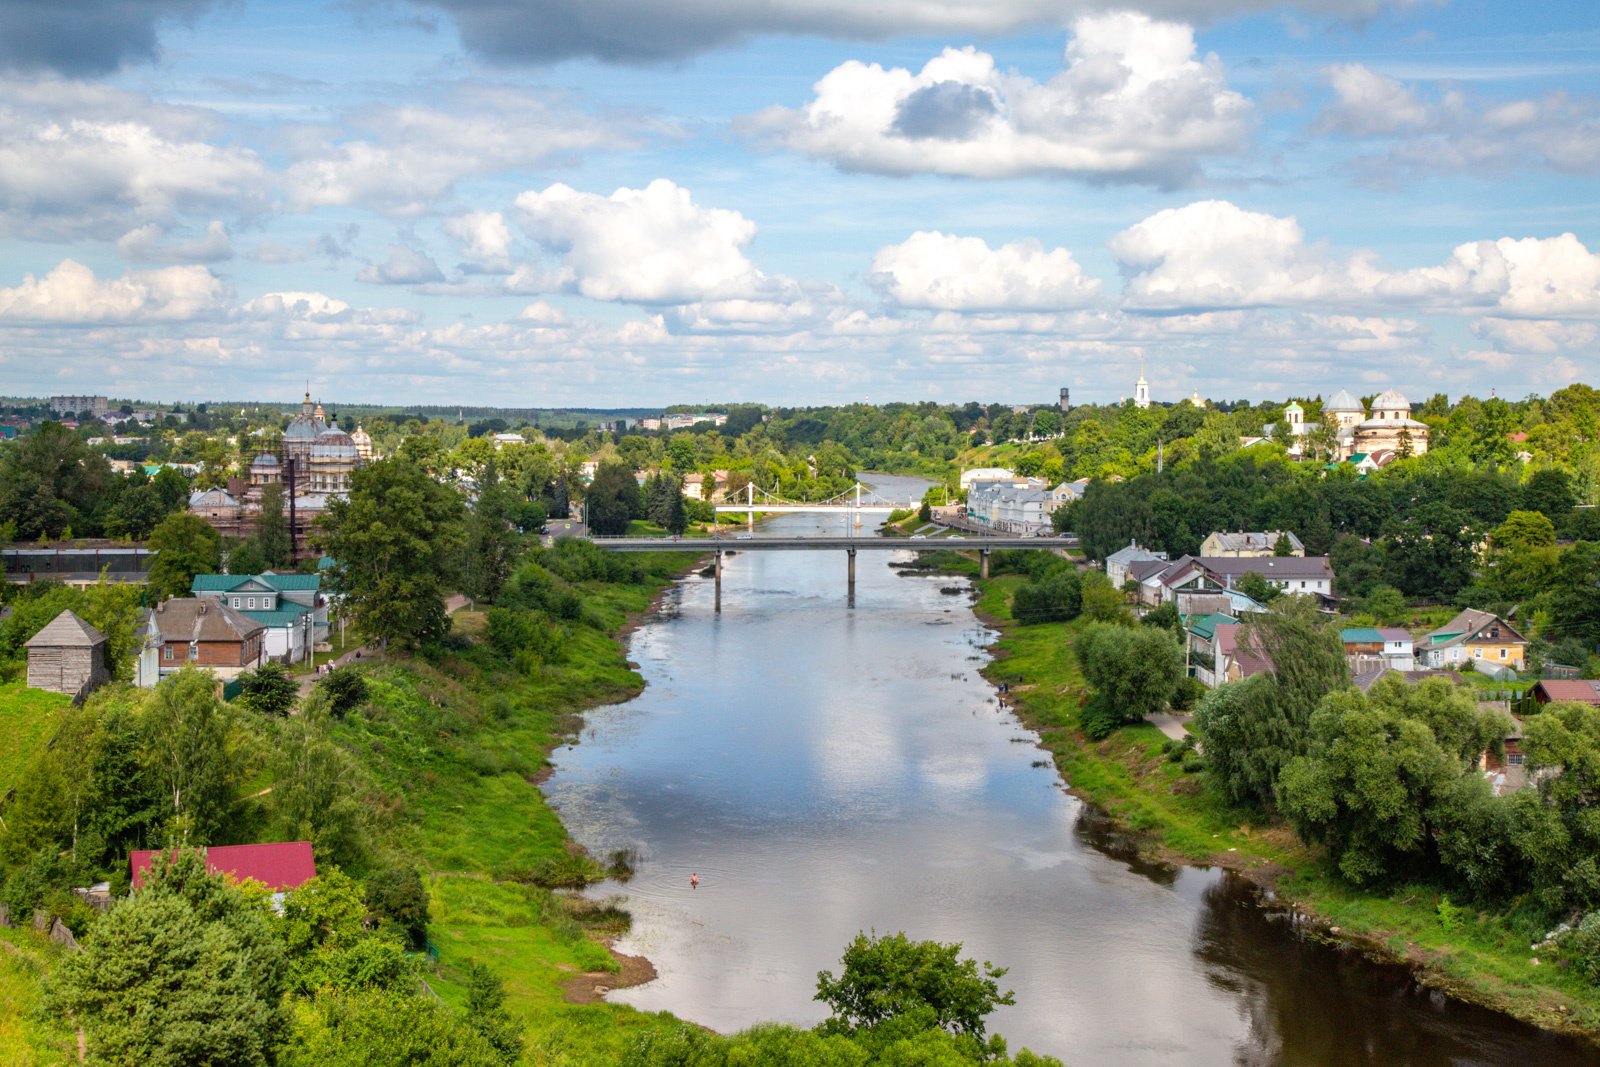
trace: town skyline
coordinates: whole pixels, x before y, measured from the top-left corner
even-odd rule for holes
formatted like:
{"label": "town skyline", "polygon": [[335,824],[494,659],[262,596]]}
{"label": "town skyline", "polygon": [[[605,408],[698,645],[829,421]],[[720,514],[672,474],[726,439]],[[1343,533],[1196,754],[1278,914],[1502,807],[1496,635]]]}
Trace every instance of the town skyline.
{"label": "town skyline", "polygon": [[15,394],[107,393],[189,404],[226,396],[298,396],[307,375],[347,403],[435,406],[491,396],[504,407],[619,409],[744,400],[778,407],[921,401],[1047,403],[1065,386],[1078,404],[1131,398],[1142,358],[1154,402],[1380,393],[1523,396],[1600,378],[1600,228],[1591,187],[1600,168],[1600,21],[1577,6],[1528,12],[1504,3],[1147,3],[1108,13],[1077,2],[1011,0],[959,15],[908,2],[864,16],[830,0],[751,11],[718,1],[663,19],[664,6],[593,0],[579,19],[565,0],[507,19],[510,3],[104,3],[93,31],[71,10],[0,1],[0,159],[0,389]]}

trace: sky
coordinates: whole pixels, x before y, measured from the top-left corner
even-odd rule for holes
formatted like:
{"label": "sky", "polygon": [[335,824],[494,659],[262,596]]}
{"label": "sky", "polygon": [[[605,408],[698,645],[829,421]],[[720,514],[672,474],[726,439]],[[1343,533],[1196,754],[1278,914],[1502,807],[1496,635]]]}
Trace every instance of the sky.
{"label": "sky", "polygon": [[1600,379],[1600,5],[1590,0],[1301,0],[1154,0],[1116,9],[1082,0],[261,0],[0,0],[0,395],[95,393],[155,400],[296,399],[303,390],[336,402],[616,407],[744,401],[783,405],[902,401],[1049,403],[1066,387],[1075,402],[1118,402],[1143,370],[1158,401],[1381,392],[1518,397]]}

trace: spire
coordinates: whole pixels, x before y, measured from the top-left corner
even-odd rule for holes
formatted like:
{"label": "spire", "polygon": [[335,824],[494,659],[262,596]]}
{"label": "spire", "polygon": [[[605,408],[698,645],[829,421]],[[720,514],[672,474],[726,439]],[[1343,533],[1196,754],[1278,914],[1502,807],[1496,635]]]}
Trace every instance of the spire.
{"label": "spire", "polygon": [[312,406],[311,397],[309,391],[309,384],[308,381],[303,399],[302,410],[302,414],[308,416],[312,414]]}
{"label": "spire", "polygon": [[1140,374],[1135,386],[1134,405],[1138,408],[1148,408],[1150,404],[1148,384],[1145,376],[1143,352],[1139,355],[1140,367]]}

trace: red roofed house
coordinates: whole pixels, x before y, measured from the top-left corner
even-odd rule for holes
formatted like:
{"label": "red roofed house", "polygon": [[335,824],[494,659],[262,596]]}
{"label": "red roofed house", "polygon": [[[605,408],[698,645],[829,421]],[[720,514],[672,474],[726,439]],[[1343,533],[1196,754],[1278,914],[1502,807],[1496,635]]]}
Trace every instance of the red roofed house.
{"label": "red roofed house", "polygon": [[[277,892],[292,889],[316,876],[311,843],[306,841],[284,843],[223,846],[201,849],[209,872],[225,874],[235,881],[254,880]],[[141,888],[155,856],[163,850],[141,850],[132,852],[130,860],[133,888]]]}
{"label": "red roofed house", "polygon": [[1556,679],[1545,679],[1534,685],[1529,694],[1539,705],[1557,701],[1586,703],[1600,705],[1600,681],[1583,679],[1560,680]]}

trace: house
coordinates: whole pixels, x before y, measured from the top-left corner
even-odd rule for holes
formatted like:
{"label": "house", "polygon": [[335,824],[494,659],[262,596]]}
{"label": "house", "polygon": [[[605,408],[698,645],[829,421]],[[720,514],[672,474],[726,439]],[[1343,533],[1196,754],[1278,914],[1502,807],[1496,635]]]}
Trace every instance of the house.
{"label": "house", "polygon": [[688,500],[701,501],[707,499],[705,488],[706,477],[698,472],[684,476],[682,494]]}
{"label": "house", "polygon": [[1224,588],[1231,588],[1248,573],[1257,573],[1284,593],[1300,595],[1331,595],[1332,571],[1328,557],[1274,557],[1269,555],[1265,557],[1197,557],[1197,561],[1211,579]]}
{"label": "house", "polygon": [[503,432],[493,434],[494,447],[497,451],[508,445],[521,445],[526,444],[526,440],[521,434],[512,432]]}
{"label": "house", "polygon": [[1530,690],[1528,696],[1535,702],[1542,705],[1554,702],[1575,702],[1600,705],[1600,680],[1578,679],[1544,679],[1534,685]]}
{"label": "house", "polygon": [[1381,666],[1400,671],[1410,671],[1415,668],[1414,641],[1409,632],[1398,628],[1367,628],[1347,628],[1341,631],[1346,656],[1352,671],[1357,673],[1374,667]]}
{"label": "house", "polygon": [[1525,666],[1526,638],[1499,616],[1474,609],[1465,609],[1444,625],[1424,636],[1417,648],[1426,667],[1460,669],[1469,661],[1484,661],[1499,667],[1507,667],[1521,671]]}
{"label": "house", "polygon": [[1082,499],[1090,482],[1087,477],[1070,482],[1064,482],[1050,490],[1050,495],[1054,505],[1058,507],[1070,502]]}
{"label": "house", "polygon": [[1173,600],[1181,616],[1209,614],[1219,612],[1241,618],[1246,614],[1263,613],[1267,608],[1244,593],[1231,589],[1217,590],[1186,589],[1175,592]]}
{"label": "house", "polygon": [[977,468],[961,472],[959,479],[959,485],[962,491],[969,490],[973,483],[979,481],[1009,481],[1014,480],[1016,476],[1013,471],[1003,468]]}
{"label": "house", "polygon": [[1004,481],[974,482],[969,490],[966,511],[968,520],[1002,532],[1031,536],[1047,532],[1052,528],[1051,514],[1056,506],[1047,487],[1048,483],[1025,480],[1016,482]]}
{"label": "house", "polygon": [[1205,615],[1185,617],[1185,645],[1188,673],[1208,687],[1215,687],[1224,665],[1217,646],[1216,631],[1218,626],[1239,623],[1237,618],[1222,612],[1215,612]]}
{"label": "house", "polygon": [[69,610],[64,610],[24,643],[27,653],[27,687],[67,695],[77,702],[112,678],[106,659],[106,636]]}
{"label": "house", "polygon": [[[235,881],[253,880],[276,892],[294,889],[317,875],[310,841],[298,841],[272,844],[256,844],[202,848],[208,873],[225,875]],[[131,852],[130,865],[133,889],[142,888],[152,863],[159,850],[140,850]]]}
{"label": "house", "polygon": [[1290,548],[1290,556],[1305,557],[1304,545],[1294,533],[1287,531],[1272,531],[1252,532],[1240,531],[1236,532],[1213,532],[1202,542],[1200,556],[1205,557],[1265,557],[1275,555],[1277,544],[1280,538],[1287,538]]}
{"label": "house", "polygon": [[245,671],[258,667],[264,659],[264,626],[214,597],[168,599],[158,605],[153,613],[153,624],[159,633],[160,649],[159,675],[166,676],[190,665],[210,668],[221,678],[230,679]]}
{"label": "house", "polygon": [[328,638],[328,604],[320,594],[320,575],[266,573],[259,575],[196,575],[191,588],[193,596],[217,598],[266,628],[264,639],[266,656],[288,662],[305,658],[314,645]]}
{"label": "house", "polygon": [[1213,639],[1215,654],[1213,669],[1215,684],[1238,681],[1250,676],[1274,670],[1273,662],[1255,645],[1254,631],[1242,623],[1220,623],[1215,626]]}
{"label": "house", "polygon": [[1151,561],[1164,561],[1168,559],[1167,553],[1148,550],[1138,545],[1136,541],[1130,541],[1129,546],[1108,555],[1105,561],[1105,571],[1108,578],[1114,586],[1120,589],[1130,576],[1127,570],[1133,563]]}

